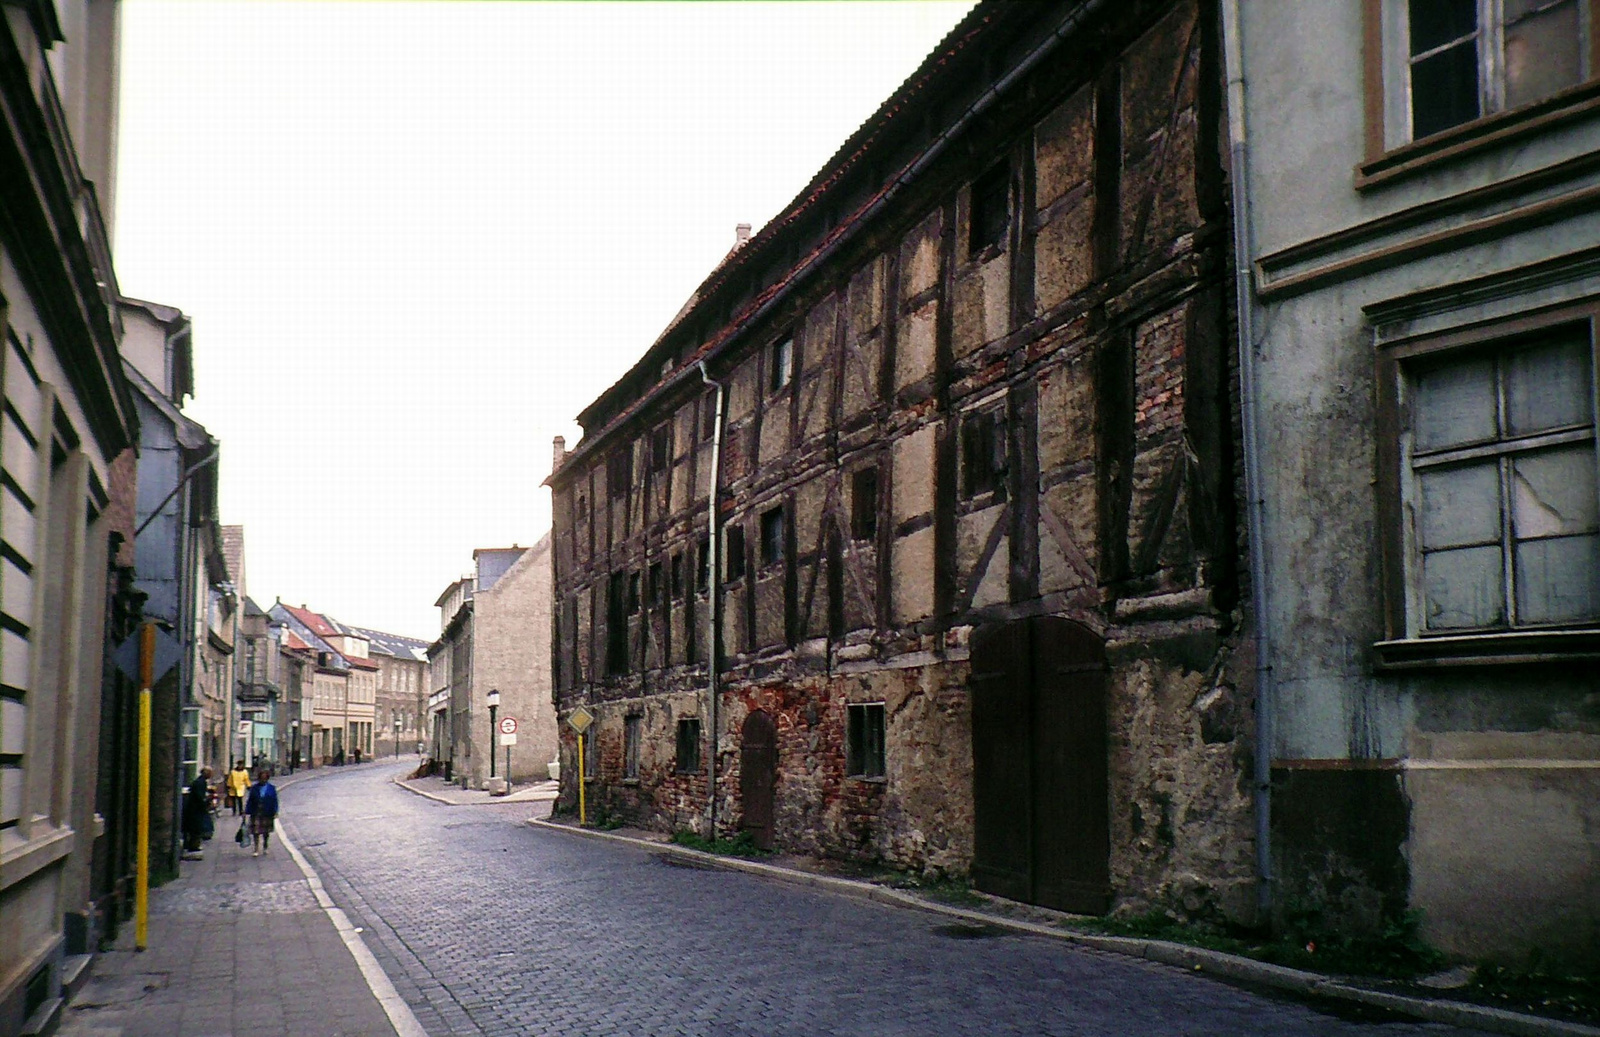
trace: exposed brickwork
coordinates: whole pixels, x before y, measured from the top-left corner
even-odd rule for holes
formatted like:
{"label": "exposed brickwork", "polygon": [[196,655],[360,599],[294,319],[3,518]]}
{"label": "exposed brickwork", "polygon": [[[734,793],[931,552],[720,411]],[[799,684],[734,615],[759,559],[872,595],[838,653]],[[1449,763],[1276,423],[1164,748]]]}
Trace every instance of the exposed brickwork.
{"label": "exposed brickwork", "polygon": [[[1153,902],[1245,919],[1250,910],[1249,669],[1239,665],[1234,407],[1228,397],[1227,217],[1217,134],[1220,80],[1210,7],[1197,3],[1126,4],[1023,77],[880,213],[849,217],[887,185],[841,174],[831,216],[791,214],[734,256],[682,319],[624,381],[584,412],[593,427],[553,476],[559,711],[584,703],[598,716],[596,808],[655,828],[707,828],[706,771],[677,773],[677,721],[692,716],[706,725],[710,599],[695,580],[712,473],[707,390],[696,373],[670,373],[716,343],[709,370],[727,389],[718,509],[737,556],[722,586],[723,687],[718,701],[716,811],[719,833],[742,825],[740,734],[752,710],[766,711],[778,732],[773,837],[782,849],[961,875],[974,865],[978,812],[968,649],[973,631],[1055,614],[1105,641],[1111,897],[1129,909]],[[1053,29],[1058,7],[982,6],[964,52],[927,83],[942,113],[962,112],[996,70],[972,55],[1021,54]],[[884,704],[884,777],[847,775],[850,704]],[[903,169],[929,144],[896,110],[875,169]],[[639,716],[639,776],[625,778],[627,716]],[[575,799],[574,741],[564,733],[563,803]],[[843,245],[813,268],[794,263],[829,240]],[[1007,222],[984,241],[977,227],[1001,203]]]}

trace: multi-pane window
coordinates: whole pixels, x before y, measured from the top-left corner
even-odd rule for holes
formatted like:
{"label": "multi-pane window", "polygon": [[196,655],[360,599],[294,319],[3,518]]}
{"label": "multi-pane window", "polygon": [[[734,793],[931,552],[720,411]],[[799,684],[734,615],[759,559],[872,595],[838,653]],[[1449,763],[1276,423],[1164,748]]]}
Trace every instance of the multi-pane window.
{"label": "multi-pane window", "polygon": [[768,384],[768,392],[776,392],[786,387],[792,378],[794,358],[794,338],[792,334],[786,334],[772,345],[769,357]]}
{"label": "multi-pane window", "polygon": [[1593,347],[1585,330],[1506,348],[1418,364],[1408,371],[1409,434],[1405,458],[1410,477],[1403,490],[1409,522],[1413,634],[1457,633],[1555,626],[1600,619],[1600,507],[1597,496]]}
{"label": "multi-pane window", "polygon": [[1405,85],[1409,101],[1411,139],[1421,138],[1497,111],[1515,108],[1582,82],[1587,74],[1584,0],[1406,0],[1404,10],[1408,28],[1405,61]]}
{"label": "multi-pane window", "polygon": [[968,499],[992,493],[996,500],[1004,500],[1006,491],[1007,458],[1005,412],[1003,406],[969,413],[962,420],[961,435],[962,496]]}
{"label": "multi-pane window", "polygon": [[1005,163],[1000,163],[988,170],[972,183],[970,198],[969,233],[967,254],[969,259],[976,258],[988,249],[1004,247],[1009,220],[1009,171]]}
{"label": "multi-pane window", "polygon": [[877,468],[870,467],[857,470],[851,477],[851,525],[852,537],[857,540],[871,540],[876,537],[878,500],[877,483]]}
{"label": "multi-pane window", "polygon": [[885,706],[881,703],[853,704],[848,706],[846,761],[847,776],[858,777],[880,778],[885,775]]}
{"label": "multi-pane window", "polygon": [[785,554],[785,519],[783,506],[779,505],[762,513],[760,517],[760,564],[764,567],[775,565],[783,561]]}
{"label": "multi-pane window", "polygon": [[624,717],[624,778],[628,780],[637,780],[640,775],[640,747],[643,717],[635,713]]}
{"label": "multi-pane window", "polygon": [[676,758],[676,771],[681,774],[696,773],[701,770],[701,726],[699,718],[679,718],[677,725]]}

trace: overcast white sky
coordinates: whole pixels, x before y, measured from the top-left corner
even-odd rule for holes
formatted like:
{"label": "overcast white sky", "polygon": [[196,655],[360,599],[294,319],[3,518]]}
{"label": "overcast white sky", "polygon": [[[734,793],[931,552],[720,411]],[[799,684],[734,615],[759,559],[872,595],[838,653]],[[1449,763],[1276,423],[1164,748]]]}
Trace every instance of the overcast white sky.
{"label": "overcast white sky", "polygon": [[736,223],[770,220],[971,6],[970,2],[611,4],[125,0],[115,255],[123,293],[183,308],[193,319],[197,392],[186,410],[222,441],[222,519],[245,526],[248,590],[265,608],[277,595],[355,624],[430,639],[439,633],[435,597],[470,566],[473,548],[533,543],[548,528],[551,437],[578,438],[574,415],[630,366],[733,243]]}

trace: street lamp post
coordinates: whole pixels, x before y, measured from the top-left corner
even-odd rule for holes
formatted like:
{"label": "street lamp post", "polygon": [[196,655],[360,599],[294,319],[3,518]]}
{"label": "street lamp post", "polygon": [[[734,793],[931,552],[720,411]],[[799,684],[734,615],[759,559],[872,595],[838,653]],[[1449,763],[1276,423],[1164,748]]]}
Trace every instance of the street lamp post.
{"label": "street lamp post", "polygon": [[393,721],[395,733],[394,738],[394,752],[395,758],[398,758],[399,752],[402,721],[400,717],[396,716]]}
{"label": "street lamp post", "polygon": [[491,737],[488,744],[489,754],[489,776],[492,778],[496,776],[495,767],[495,736],[497,729],[496,716],[501,695],[497,689],[491,689],[488,693],[487,698],[491,731]]}
{"label": "street lamp post", "polygon": [[293,773],[298,762],[300,753],[299,746],[299,733],[300,721],[297,717],[290,720],[291,736],[291,750],[289,764],[289,772]]}

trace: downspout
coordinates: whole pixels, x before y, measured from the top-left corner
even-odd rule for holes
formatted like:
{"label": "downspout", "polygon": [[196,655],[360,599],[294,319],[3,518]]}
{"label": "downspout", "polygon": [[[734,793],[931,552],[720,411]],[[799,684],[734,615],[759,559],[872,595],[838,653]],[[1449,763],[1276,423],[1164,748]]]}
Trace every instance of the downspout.
{"label": "downspout", "polygon": [[724,385],[710,379],[705,360],[698,363],[698,369],[704,384],[715,389],[715,414],[708,494],[708,597],[711,614],[707,688],[708,704],[708,808],[709,838],[716,839],[716,791],[718,747],[718,718],[720,663],[722,645],[721,536],[719,512],[720,480],[720,455],[724,429]]}
{"label": "downspout", "polygon": [[1229,134],[1242,430],[1252,608],[1255,633],[1255,708],[1253,777],[1258,911],[1260,922],[1270,923],[1273,905],[1273,870],[1270,836],[1270,790],[1274,702],[1271,623],[1268,596],[1268,568],[1265,541],[1266,522],[1257,393],[1251,218],[1248,181],[1248,146],[1245,122],[1244,85],[1239,0],[1222,0],[1222,14]]}

